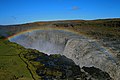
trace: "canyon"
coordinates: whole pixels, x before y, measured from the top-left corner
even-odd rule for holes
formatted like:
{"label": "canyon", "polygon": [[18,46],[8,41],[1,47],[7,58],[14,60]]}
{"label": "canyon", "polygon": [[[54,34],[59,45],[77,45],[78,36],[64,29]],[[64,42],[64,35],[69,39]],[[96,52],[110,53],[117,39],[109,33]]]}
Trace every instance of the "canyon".
{"label": "canyon", "polygon": [[81,67],[95,67],[101,69],[103,71],[107,72],[113,79],[118,80],[120,79],[119,74],[120,76],[120,71],[119,62],[117,58],[106,48],[104,47],[95,40],[89,38],[83,35],[75,33],[70,31],[60,30],[32,30],[34,31],[26,32],[25,33],[12,37],[14,38],[8,39],[12,42],[15,42],[27,48],[36,49],[49,55],[52,54],[60,54],[65,56],[70,59],[72,59],[75,63]]}

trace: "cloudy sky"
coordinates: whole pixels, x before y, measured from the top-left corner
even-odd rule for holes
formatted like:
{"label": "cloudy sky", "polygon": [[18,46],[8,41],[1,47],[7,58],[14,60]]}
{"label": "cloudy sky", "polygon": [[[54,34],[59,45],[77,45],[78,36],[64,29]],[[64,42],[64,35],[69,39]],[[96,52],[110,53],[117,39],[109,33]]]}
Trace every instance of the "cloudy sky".
{"label": "cloudy sky", "polygon": [[119,18],[120,16],[120,0],[0,0],[0,25],[7,24],[18,24],[30,22],[40,21],[63,20],[81,19],[85,19],[86,20],[91,19],[108,18]]}

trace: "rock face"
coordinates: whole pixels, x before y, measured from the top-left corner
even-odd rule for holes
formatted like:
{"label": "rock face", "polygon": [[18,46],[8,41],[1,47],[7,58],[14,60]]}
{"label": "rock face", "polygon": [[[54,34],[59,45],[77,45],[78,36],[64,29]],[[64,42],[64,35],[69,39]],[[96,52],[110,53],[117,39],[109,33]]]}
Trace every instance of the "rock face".
{"label": "rock face", "polygon": [[73,60],[75,63],[81,67],[85,66],[87,67],[91,67],[93,66],[102,70],[103,71],[107,72],[112,78],[116,80],[120,80],[120,68],[118,62],[118,61],[112,54],[99,44],[95,41],[89,39],[81,35],[80,35],[70,32],[59,30],[42,30],[38,31],[28,32],[27,33],[19,35],[20,36],[15,36],[14,38],[10,39],[10,41],[15,42],[22,45],[27,48],[37,49],[38,50],[48,54],[60,54],[64,55],[69,58]]}
{"label": "rock face", "polygon": [[100,45],[93,41],[85,39],[70,39],[67,43],[65,48],[63,54],[64,55],[73,60],[75,63],[81,67],[85,66],[90,67],[94,66],[101,69],[102,70],[108,72],[112,78],[113,77],[115,80],[119,80],[120,78],[120,68],[118,64],[117,66],[117,59],[116,59],[106,50],[100,46]]}

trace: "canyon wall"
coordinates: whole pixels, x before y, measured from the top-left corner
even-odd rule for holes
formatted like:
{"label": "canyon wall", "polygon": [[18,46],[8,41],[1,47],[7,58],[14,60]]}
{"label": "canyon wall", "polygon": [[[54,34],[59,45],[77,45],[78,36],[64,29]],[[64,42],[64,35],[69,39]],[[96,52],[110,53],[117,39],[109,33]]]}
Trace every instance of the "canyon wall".
{"label": "canyon wall", "polygon": [[64,55],[69,58],[73,60],[75,63],[81,67],[85,66],[90,67],[94,66],[95,67],[99,68],[104,71],[105,71],[115,80],[120,80],[120,68],[118,63],[119,63],[117,59],[108,51],[103,47],[98,44],[97,42],[91,40],[85,39],[70,39],[67,43],[65,48],[63,54]]}

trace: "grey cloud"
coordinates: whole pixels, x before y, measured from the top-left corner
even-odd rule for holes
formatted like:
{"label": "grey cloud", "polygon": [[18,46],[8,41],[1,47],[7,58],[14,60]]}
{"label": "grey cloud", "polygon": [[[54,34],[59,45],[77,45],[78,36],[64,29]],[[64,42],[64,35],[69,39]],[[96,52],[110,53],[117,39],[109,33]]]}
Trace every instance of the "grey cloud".
{"label": "grey cloud", "polygon": [[72,10],[78,10],[80,8],[78,6],[74,6],[73,5]]}

